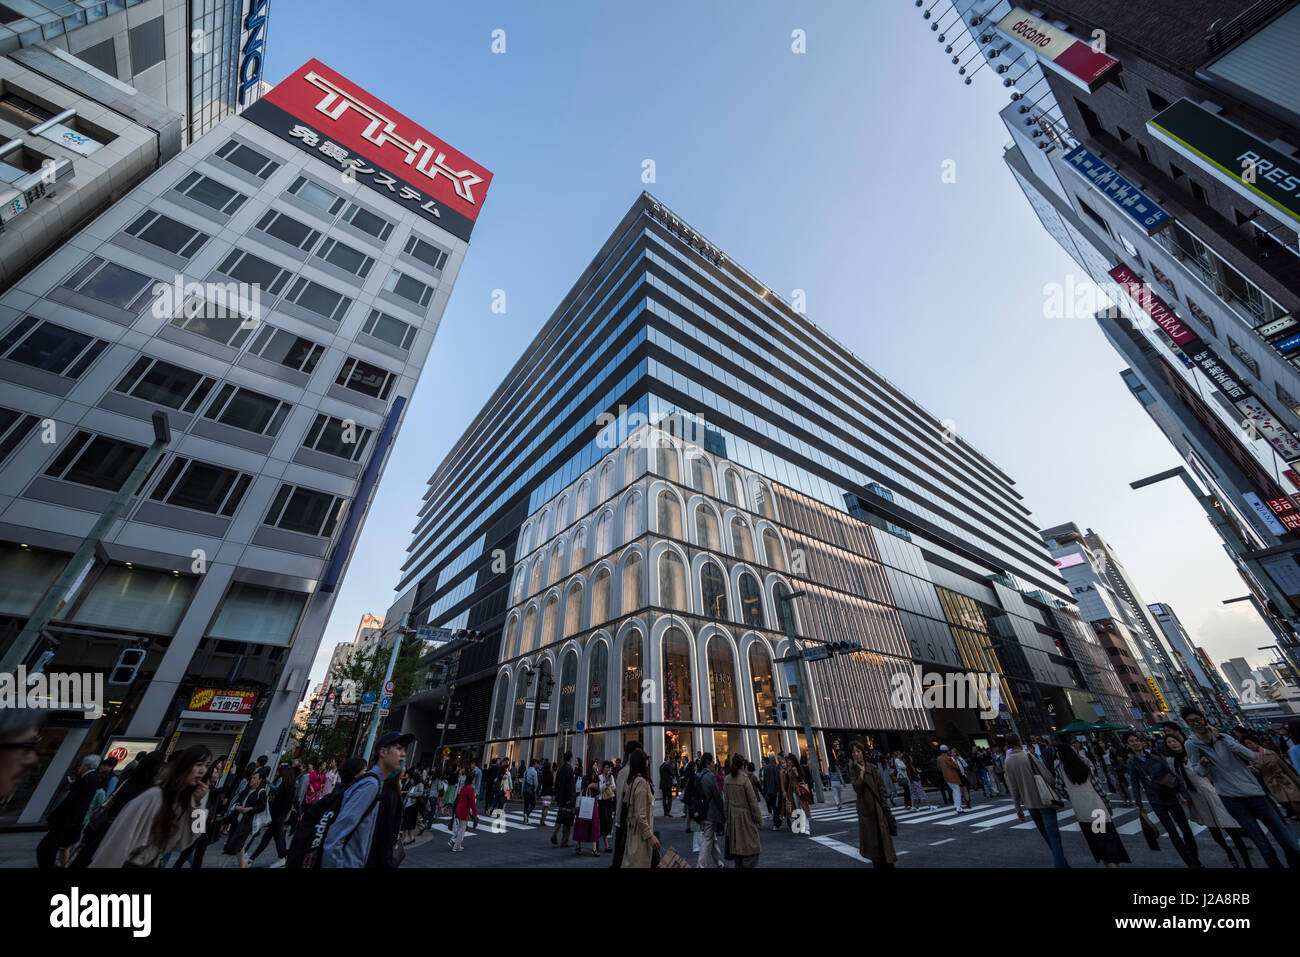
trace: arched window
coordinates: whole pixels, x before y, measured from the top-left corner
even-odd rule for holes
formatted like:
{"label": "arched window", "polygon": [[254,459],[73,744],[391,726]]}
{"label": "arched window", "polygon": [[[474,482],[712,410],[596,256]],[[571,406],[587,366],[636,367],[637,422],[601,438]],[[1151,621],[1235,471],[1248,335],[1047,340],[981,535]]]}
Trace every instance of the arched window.
{"label": "arched window", "polygon": [[591,494],[592,484],[589,478],[583,478],[579,485],[575,500],[575,519],[584,516],[594,508],[594,503],[591,499]]}
{"label": "arched window", "polygon": [[553,584],[558,581],[563,574],[564,570],[563,565],[563,553],[562,542],[557,542],[551,550],[547,585]]}
{"label": "arched window", "polygon": [[570,637],[581,629],[583,585],[579,582],[573,584],[569,589],[566,596],[564,627],[564,637]]}
{"label": "arched window", "polygon": [[639,489],[633,491],[624,502],[623,543],[627,544],[633,541],[645,531],[645,519],[643,507],[643,497]]}
{"label": "arched window", "polygon": [[604,502],[608,500],[613,492],[613,487],[614,465],[613,461],[608,461],[604,465],[600,474],[599,485],[599,496],[600,502]]}
{"label": "arched window", "polygon": [[597,641],[592,652],[589,663],[588,695],[587,704],[587,724],[593,727],[603,726],[606,722],[606,703],[608,699],[608,689],[606,685],[608,677],[608,648],[604,641]]}
{"label": "arched window", "polygon": [[537,605],[532,605],[527,610],[524,617],[523,628],[521,636],[521,647],[524,653],[530,652],[537,647]]}
{"label": "arched window", "polygon": [[766,646],[761,642],[755,641],[750,644],[748,658],[754,693],[755,712],[760,723],[773,723],[772,712],[777,703],[777,698],[771,658]]}
{"label": "arched window", "polygon": [[747,562],[753,562],[755,558],[753,541],[749,524],[742,518],[738,516],[732,518],[731,526],[733,553],[737,559]]}
{"label": "arched window", "polygon": [[682,560],[674,551],[666,550],[660,555],[659,574],[660,606],[681,611],[689,611],[686,583],[685,568]]}
{"label": "arched window", "polygon": [[529,594],[534,594],[540,590],[542,586],[542,576],[544,560],[544,556],[540,554],[534,560],[531,576]]}
{"label": "arched window", "polygon": [[777,582],[773,588],[773,602],[778,620],[778,626],[784,634],[793,635],[797,633],[795,619],[791,600],[783,600],[784,597],[791,594],[789,589],[782,582]]}
{"label": "arched window", "polygon": [[662,536],[679,540],[684,539],[683,526],[682,507],[680,502],[672,492],[663,488],[658,494],[657,505],[657,516],[658,532]]}
{"label": "arched window", "polygon": [[547,542],[551,538],[553,533],[552,520],[552,514],[548,508],[542,514],[539,523],[539,544]]}
{"label": "arched window", "polygon": [[547,598],[542,618],[542,627],[539,647],[545,647],[556,640],[556,621],[558,614],[559,601],[557,596],[553,594]]}
{"label": "arched window", "polygon": [[610,620],[610,606],[611,574],[608,568],[601,568],[594,577],[593,582],[591,618],[591,624],[595,625]]}
{"label": "arched window", "polygon": [[708,656],[710,691],[712,707],[712,720],[716,723],[734,723],[739,721],[737,703],[734,658],[729,644],[724,636],[715,634],[708,642]]}
{"label": "arched window", "polygon": [[519,620],[517,616],[511,616],[507,624],[506,630],[503,642],[504,658],[510,658],[515,657],[519,652],[518,642],[520,637],[519,630]]}
{"label": "arched window", "polygon": [[504,725],[507,707],[509,700],[509,676],[503,671],[498,680],[495,693],[495,701],[490,738],[501,738],[504,734]]}
{"label": "arched window", "polygon": [[559,500],[556,507],[555,518],[555,530],[557,533],[567,527],[568,523],[568,497],[566,493]]}
{"label": "arched window", "polygon": [[620,615],[627,615],[642,607],[644,600],[643,577],[643,565],[639,553],[632,553],[623,565]]}
{"label": "arched window", "polygon": [[579,526],[573,534],[570,549],[570,567],[572,571],[578,571],[584,566],[587,560],[586,549],[586,539],[587,533],[586,526]]}
{"label": "arched window", "polygon": [[520,536],[518,548],[518,553],[520,557],[525,555],[532,550],[532,545],[533,525],[530,523],[526,524]]}
{"label": "arched window", "polygon": [[622,723],[636,723],[643,720],[642,688],[643,666],[643,635],[638,629],[631,629],[624,639],[622,655],[622,704],[621,717]]}
{"label": "arched window", "polygon": [[656,442],[655,457],[655,473],[671,481],[680,482],[677,454],[676,450],[672,443],[666,439],[661,438]]}
{"label": "arched window", "polygon": [[691,458],[690,470],[692,487],[703,494],[712,497],[716,496],[713,474],[709,461],[702,456],[696,455]]}
{"label": "arched window", "polygon": [[738,594],[742,619],[745,624],[754,627],[764,627],[764,619],[761,592],[757,579],[751,574],[747,572],[742,572],[738,580]]}
{"label": "arched window", "polygon": [[697,544],[708,550],[717,551],[721,549],[719,525],[716,514],[711,507],[702,502],[696,506],[696,518]]}
{"label": "arched window", "polygon": [[529,683],[529,677],[525,667],[521,666],[517,672],[515,684],[514,703],[510,732],[513,737],[520,737],[523,733],[523,724],[526,706]]}
{"label": "arched window", "polygon": [[703,601],[703,612],[708,617],[720,620],[728,620],[728,613],[725,575],[715,562],[705,562],[701,567],[701,593]]}
{"label": "arched window", "polygon": [[609,554],[613,548],[613,525],[612,512],[605,510],[599,517],[596,524],[596,551],[593,557],[602,557]]}
{"label": "arched window", "polygon": [[517,603],[522,600],[527,580],[527,567],[520,567],[516,575],[513,594],[513,602]]}
{"label": "arched window", "polygon": [[663,680],[664,684],[663,707],[665,721],[679,721],[688,722],[692,720],[691,652],[687,636],[680,628],[672,627],[663,634]]}
{"label": "arched window", "polygon": [[735,470],[727,469],[724,474],[723,483],[724,499],[731,504],[742,508],[744,503],[740,479]]}
{"label": "arched window", "polygon": [[787,570],[780,538],[774,529],[766,528],[762,534],[763,544],[767,565],[783,572]]}
{"label": "arched window", "polygon": [[574,721],[576,707],[578,672],[578,661],[576,653],[570,650],[564,657],[561,669],[559,696],[559,727],[573,729]]}
{"label": "arched window", "polygon": [[775,512],[772,500],[772,494],[770,488],[760,481],[755,484],[755,505],[758,512],[765,517],[771,519],[775,519]]}
{"label": "arched window", "polygon": [[643,450],[639,448],[637,444],[633,443],[626,449],[624,463],[625,485],[629,485],[636,481],[644,469]]}

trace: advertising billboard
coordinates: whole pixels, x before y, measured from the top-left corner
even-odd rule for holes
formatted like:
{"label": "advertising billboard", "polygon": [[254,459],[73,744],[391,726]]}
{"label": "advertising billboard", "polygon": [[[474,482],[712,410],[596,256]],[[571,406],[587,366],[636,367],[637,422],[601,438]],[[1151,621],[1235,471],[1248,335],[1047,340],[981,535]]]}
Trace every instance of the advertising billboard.
{"label": "advertising billboard", "polygon": [[256,692],[241,690],[227,690],[206,687],[195,689],[186,710],[196,712],[207,712],[228,715],[251,715],[257,695]]}
{"label": "advertising billboard", "polygon": [[1075,85],[1090,92],[1098,88],[1112,70],[1118,67],[1119,61],[1019,7],[1014,8],[995,25],[995,29],[1018,46],[1033,53],[1045,67],[1051,69]]}
{"label": "advertising billboard", "polygon": [[1109,274],[1166,335],[1181,347],[1197,338],[1194,332],[1179,319],[1172,308],[1152,292],[1149,286],[1144,282],[1125,265],[1121,264],[1109,270]]}
{"label": "advertising billboard", "polygon": [[1107,164],[1082,146],[1078,146],[1065,156],[1064,161],[1095,189],[1131,220],[1144,234],[1152,235],[1172,220],[1170,214]]}

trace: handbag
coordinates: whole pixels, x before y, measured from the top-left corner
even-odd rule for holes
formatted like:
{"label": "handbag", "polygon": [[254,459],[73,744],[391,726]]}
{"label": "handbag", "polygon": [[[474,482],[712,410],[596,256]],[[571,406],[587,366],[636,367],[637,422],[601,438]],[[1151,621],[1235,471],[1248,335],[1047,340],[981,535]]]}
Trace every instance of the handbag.
{"label": "handbag", "polygon": [[583,796],[580,800],[578,813],[580,818],[586,820],[594,815],[596,800],[593,796]]}
{"label": "handbag", "polygon": [[574,824],[575,814],[575,809],[571,806],[557,808],[556,817],[557,824],[566,826]]}
{"label": "handbag", "polygon": [[898,823],[896,818],[893,813],[891,808],[881,805],[884,814],[888,831],[891,836],[897,836],[899,832]]}
{"label": "handbag", "polygon": [[400,867],[406,855],[406,851],[399,834],[399,836],[390,847],[388,858],[389,867],[394,868]]}
{"label": "handbag", "polygon": [[1038,794],[1039,800],[1056,810],[1064,808],[1064,802],[1054,787],[1045,780],[1038,770],[1038,762],[1031,757],[1031,768]]}
{"label": "handbag", "polygon": [[798,798],[801,803],[807,803],[811,801],[811,792],[807,785],[801,781],[798,785],[797,794]]}
{"label": "handbag", "polygon": [[1140,808],[1139,813],[1141,824],[1142,833],[1149,847],[1153,851],[1159,851],[1159,830],[1156,826],[1149,818],[1145,810]]}

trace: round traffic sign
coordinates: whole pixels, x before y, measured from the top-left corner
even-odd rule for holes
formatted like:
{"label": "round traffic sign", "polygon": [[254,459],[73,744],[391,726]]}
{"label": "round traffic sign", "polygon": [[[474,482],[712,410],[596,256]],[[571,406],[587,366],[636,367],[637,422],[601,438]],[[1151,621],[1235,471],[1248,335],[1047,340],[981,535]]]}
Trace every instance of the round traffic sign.
{"label": "round traffic sign", "polygon": [[585,730],[585,722],[582,720],[578,720],[576,723],[576,731],[581,732]]}
{"label": "round traffic sign", "polygon": [[361,700],[362,704],[372,704],[376,699],[376,695],[373,691],[368,691],[363,693]]}
{"label": "round traffic sign", "polygon": [[387,680],[384,686],[384,694],[390,696],[394,693],[395,688],[395,684],[393,680]]}

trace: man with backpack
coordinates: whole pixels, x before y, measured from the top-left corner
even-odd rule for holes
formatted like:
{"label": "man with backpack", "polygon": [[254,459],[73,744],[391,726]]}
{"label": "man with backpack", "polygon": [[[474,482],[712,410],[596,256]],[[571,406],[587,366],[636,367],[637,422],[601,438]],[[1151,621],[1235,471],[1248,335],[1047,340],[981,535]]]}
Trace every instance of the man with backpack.
{"label": "man with backpack", "polygon": [[347,790],[366,769],[364,760],[358,756],[347,760],[338,768],[339,784],[330,794],[306,808],[293,835],[286,858],[286,867],[292,869],[321,867],[321,847],[330,825],[336,818]]}
{"label": "man with backpack", "polygon": [[[715,772],[712,753],[705,752],[700,759],[701,769],[696,777],[696,784],[689,807],[691,816],[700,826],[699,867],[703,869],[713,866],[720,868],[725,866],[719,843],[724,834],[726,819],[725,806]],[[716,865],[709,862],[710,857],[716,858]]]}
{"label": "man with backpack", "polygon": [[364,868],[369,860],[373,840],[377,830],[392,831],[391,827],[385,829],[377,828],[381,810],[388,805],[381,800],[385,782],[399,774],[404,764],[407,745],[415,740],[415,735],[390,732],[379,737],[376,763],[344,792],[337,815],[330,824],[321,844],[321,866],[335,868]]}

